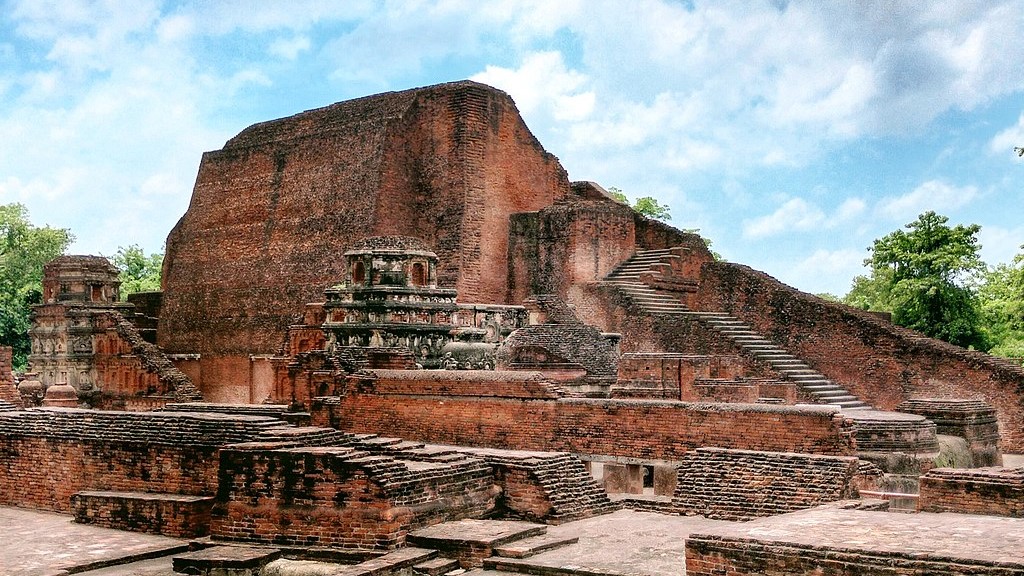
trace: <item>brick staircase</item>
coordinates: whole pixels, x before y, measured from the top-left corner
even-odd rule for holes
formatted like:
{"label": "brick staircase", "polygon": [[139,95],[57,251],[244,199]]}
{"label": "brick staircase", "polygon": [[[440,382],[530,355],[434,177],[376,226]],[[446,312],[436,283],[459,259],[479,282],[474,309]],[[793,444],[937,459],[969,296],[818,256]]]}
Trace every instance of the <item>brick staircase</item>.
{"label": "brick staircase", "polygon": [[731,341],[742,351],[757,360],[766,363],[786,380],[794,382],[802,391],[819,403],[840,407],[844,410],[871,409],[869,405],[795,356],[758,333],[740,319],[721,312],[701,312],[691,311],[676,297],[643,284],[639,279],[642,273],[650,271],[653,265],[661,263],[663,258],[671,256],[671,250],[642,250],[615,269],[603,281],[614,286],[648,314],[684,316],[697,321]]}
{"label": "brick staircase", "polygon": [[723,313],[711,313],[689,312],[689,316],[700,321],[705,325],[731,341],[744,352],[757,360],[767,364],[785,379],[793,382],[817,402],[840,407],[845,410],[862,410],[872,408],[838,384],[826,377],[786,350],[776,345],[756,332],[748,325],[741,320]]}
{"label": "brick staircase", "polygon": [[551,505],[551,510],[542,520],[548,523],[557,524],[612,512],[621,508],[620,504],[612,501],[579,459],[571,454],[558,452],[539,452],[432,445],[369,434],[350,435],[349,445],[357,449],[403,459],[438,462],[451,462],[473,458],[485,461],[490,467],[504,470],[503,476],[508,476],[508,470],[520,471],[534,478]]}
{"label": "brick staircase", "polygon": [[653,265],[661,263],[663,258],[667,258],[672,256],[670,249],[639,251],[631,258],[619,266],[605,277],[604,281],[616,285],[618,289],[626,295],[635,303],[648,312],[654,314],[681,314],[690,310],[676,298],[648,286],[640,281],[640,275],[645,272],[649,272]]}

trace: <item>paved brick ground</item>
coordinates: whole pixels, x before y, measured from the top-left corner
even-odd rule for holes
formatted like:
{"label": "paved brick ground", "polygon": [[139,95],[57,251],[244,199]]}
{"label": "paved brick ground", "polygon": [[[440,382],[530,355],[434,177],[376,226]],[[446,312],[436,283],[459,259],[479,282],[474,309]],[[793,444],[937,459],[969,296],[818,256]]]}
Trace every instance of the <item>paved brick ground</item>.
{"label": "paved brick ground", "polygon": [[140,534],[96,527],[74,523],[71,516],[0,506],[0,573],[4,576],[45,576],[63,574],[67,568],[85,566],[95,562],[167,550],[184,545],[187,541],[164,537]]}
{"label": "paved brick ground", "polygon": [[[623,510],[615,513],[548,528],[549,535],[578,535],[578,544],[542,553],[526,560],[534,566],[560,568],[577,567],[597,574],[675,576],[682,574],[686,536],[692,533],[711,533],[749,537],[768,540],[878,550],[894,549],[960,558],[1021,563],[1024,572],[1024,519],[948,514],[899,514],[822,508],[742,523],[708,520],[701,517],[679,517]],[[0,574],[7,576],[42,576],[59,573],[58,568],[181,545],[181,540],[129,533],[74,524],[68,516],[0,507]],[[169,557],[83,573],[83,576],[172,576]],[[507,574],[478,570],[472,574]]]}
{"label": "paved brick ground", "polygon": [[[716,528],[729,526],[734,523],[697,517],[673,516],[627,510],[547,528],[549,535],[576,535],[580,538],[577,544],[541,553],[523,561],[528,565],[555,568],[576,568],[599,574],[665,576],[678,576],[684,573],[685,537],[692,532],[701,532]],[[506,574],[502,572],[479,570],[471,574]]]}
{"label": "paved brick ground", "polygon": [[911,554],[924,558],[931,557],[956,560],[966,564],[992,562],[1005,563],[1024,573],[1024,519],[947,513],[900,514],[883,512],[841,510],[837,508],[823,507],[754,521],[717,527],[699,532],[724,537],[750,539],[803,546]]}

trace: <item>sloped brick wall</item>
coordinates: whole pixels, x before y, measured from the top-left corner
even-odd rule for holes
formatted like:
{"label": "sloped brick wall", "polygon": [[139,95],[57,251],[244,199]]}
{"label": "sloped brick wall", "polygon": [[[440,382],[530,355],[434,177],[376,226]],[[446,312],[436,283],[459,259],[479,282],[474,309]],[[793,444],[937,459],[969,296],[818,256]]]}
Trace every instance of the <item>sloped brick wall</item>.
{"label": "sloped brick wall", "polygon": [[689,453],[678,468],[678,480],[672,503],[673,509],[684,515],[701,515],[709,518],[725,520],[749,520],[753,518],[787,513],[854,496],[853,478],[857,472],[858,462],[857,457],[839,457],[805,454],[702,448]]}
{"label": "sloped brick wall", "polygon": [[702,265],[697,300],[700,310],[726,312],[741,319],[763,335],[792,353],[876,408],[890,410],[911,397],[938,398],[983,399],[996,409],[1002,437],[1001,449],[1011,452],[1024,451],[1024,370],[979,352],[969,351],[896,326],[868,313],[802,293],[761,272],[736,264],[713,262]]}

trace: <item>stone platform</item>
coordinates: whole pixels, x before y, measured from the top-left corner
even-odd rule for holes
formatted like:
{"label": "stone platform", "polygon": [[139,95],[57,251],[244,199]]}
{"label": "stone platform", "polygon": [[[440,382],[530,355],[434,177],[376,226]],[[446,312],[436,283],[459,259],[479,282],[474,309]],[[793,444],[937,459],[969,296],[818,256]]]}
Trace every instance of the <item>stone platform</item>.
{"label": "stone platform", "polygon": [[[877,571],[862,560],[878,558],[923,566],[931,562],[932,574],[1024,575],[1024,519],[948,514],[903,514],[850,510],[830,506],[741,523],[622,510],[614,513],[546,528],[548,537],[579,537],[578,543],[540,552],[527,558],[488,558],[484,568],[466,572],[474,575],[520,573],[559,575],[625,575],[676,576],[682,573],[687,538],[692,536],[694,543],[737,542],[788,551],[772,559],[783,564],[815,552],[846,555],[862,575],[902,573]],[[82,576],[178,576],[171,570],[173,548],[184,543],[179,540],[117,531],[74,524],[69,516],[0,507],[0,525],[6,528],[0,548],[0,574],[15,576],[42,576],[62,574],[61,566],[81,566],[127,554],[164,553],[164,557],[84,572]],[[701,574],[691,567],[689,576]],[[355,570],[338,566],[338,571]]]}
{"label": "stone platform", "polygon": [[[0,574],[7,576],[60,576],[106,565],[128,562],[156,556],[164,556],[187,549],[187,541],[167,537],[134,533],[86,525],[76,524],[72,516],[0,506]],[[170,559],[159,561],[165,563],[169,573]],[[123,570],[123,574],[135,573]]]}
{"label": "stone platform", "polygon": [[721,526],[691,534],[686,545],[687,573],[691,576],[709,576],[713,574],[762,574],[765,566],[773,566],[773,574],[832,574],[837,576],[870,575],[937,574],[972,576],[1024,574],[1024,519],[942,513],[897,514],[881,512],[843,510],[837,507],[824,507],[746,523]]}

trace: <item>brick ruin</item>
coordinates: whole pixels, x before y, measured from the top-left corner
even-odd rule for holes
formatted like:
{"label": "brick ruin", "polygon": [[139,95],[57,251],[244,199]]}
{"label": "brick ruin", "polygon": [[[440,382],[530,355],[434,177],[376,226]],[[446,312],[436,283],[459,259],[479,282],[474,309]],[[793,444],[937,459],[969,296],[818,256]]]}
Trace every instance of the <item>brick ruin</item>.
{"label": "brick ruin", "polygon": [[[4,504],[73,512],[80,522],[178,536],[210,535],[219,541],[361,550],[402,550],[416,531],[446,522],[494,517],[556,524],[626,508],[742,520],[780,514],[920,483],[920,509],[1019,515],[1019,470],[998,468],[1004,452],[1024,452],[1024,370],[991,357],[934,341],[867,313],[804,294],[746,266],[715,261],[701,238],[640,215],[591,182],[570,182],[558,161],[535,140],[507,94],[474,82],[459,82],[362,98],[251,126],[202,159],[189,209],[168,236],[162,290],[120,302],[116,272],[104,258],[60,257],[45,268],[44,301],[33,312],[31,370],[16,389],[0,348],[0,498]],[[695,540],[694,573],[706,573],[799,548],[754,554],[748,537]],[[941,468],[952,445],[969,471]],[[56,453],[71,466],[49,466]]]}

